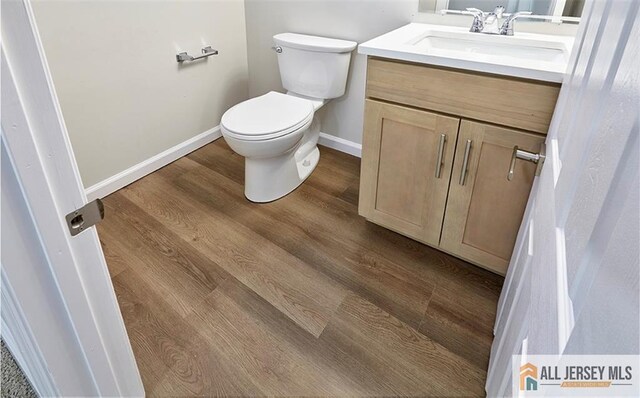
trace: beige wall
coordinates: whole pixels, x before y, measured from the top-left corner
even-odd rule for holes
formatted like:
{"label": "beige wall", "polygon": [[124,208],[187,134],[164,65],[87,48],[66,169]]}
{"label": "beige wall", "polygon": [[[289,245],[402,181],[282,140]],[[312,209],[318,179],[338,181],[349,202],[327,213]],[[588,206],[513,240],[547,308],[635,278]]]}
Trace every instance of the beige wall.
{"label": "beige wall", "polygon": [[[243,0],[193,1],[103,1],[36,1],[33,6],[37,22],[75,154],[85,187],[95,184],[218,125],[224,110],[248,97],[248,86],[244,4]],[[219,55],[197,63],[179,66],[174,55],[181,50],[197,54],[206,43],[221,51]]]}
{"label": "beige wall", "polygon": [[[276,56],[272,49],[272,35],[283,32],[291,32],[323,36],[352,40],[360,43],[409,23],[418,9],[418,0],[277,0],[245,0],[249,70],[249,88],[251,97],[273,90],[282,90]],[[341,98],[333,100],[320,111],[322,126],[320,131],[357,143],[361,143],[364,104],[364,92],[366,72],[366,56],[358,55],[354,50],[346,95]]]}

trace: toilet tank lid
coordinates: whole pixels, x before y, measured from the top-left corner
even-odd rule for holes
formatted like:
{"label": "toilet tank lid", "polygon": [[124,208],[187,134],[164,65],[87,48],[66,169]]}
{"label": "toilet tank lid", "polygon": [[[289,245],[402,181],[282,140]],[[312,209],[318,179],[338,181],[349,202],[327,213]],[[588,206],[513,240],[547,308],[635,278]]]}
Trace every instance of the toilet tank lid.
{"label": "toilet tank lid", "polygon": [[322,52],[343,53],[353,51],[357,45],[356,42],[344,40],[323,37],[291,33],[281,33],[274,36],[273,37],[275,44],[280,46],[318,52]]}

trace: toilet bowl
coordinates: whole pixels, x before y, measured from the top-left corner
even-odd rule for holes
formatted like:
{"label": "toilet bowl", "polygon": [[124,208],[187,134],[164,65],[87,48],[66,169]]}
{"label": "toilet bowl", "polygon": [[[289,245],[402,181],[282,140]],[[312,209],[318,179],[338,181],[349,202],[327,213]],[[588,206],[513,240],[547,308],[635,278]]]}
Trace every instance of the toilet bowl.
{"label": "toilet bowl", "polygon": [[226,111],[221,120],[221,131],[225,140],[234,151],[245,158],[245,195],[250,201],[262,203],[279,199],[297,188],[312,172],[318,163],[320,155],[317,145],[321,126],[314,113],[329,100],[344,95],[351,50],[355,48],[356,42],[287,33],[274,36],[283,86],[289,91],[285,94],[273,91],[238,104]]}
{"label": "toilet bowl", "polygon": [[314,118],[314,114],[319,105],[309,100],[276,92],[270,92],[262,96],[243,102],[228,110],[222,117],[221,128],[224,139],[234,151],[245,158],[245,197],[254,202],[267,202],[275,200],[291,192],[309,176],[319,162],[319,152],[317,145],[319,134],[319,124]]}

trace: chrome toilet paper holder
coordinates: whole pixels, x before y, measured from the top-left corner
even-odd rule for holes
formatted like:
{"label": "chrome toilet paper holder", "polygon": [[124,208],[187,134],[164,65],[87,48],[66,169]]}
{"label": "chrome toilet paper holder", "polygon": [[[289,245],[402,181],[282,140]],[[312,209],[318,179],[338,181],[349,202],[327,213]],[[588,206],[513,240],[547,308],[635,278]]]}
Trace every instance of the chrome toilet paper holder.
{"label": "chrome toilet paper holder", "polygon": [[210,46],[206,46],[201,49],[202,54],[197,56],[190,55],[186,52],[181,52],[176,55],[176,61],[180,63],[185,62],[190,62],[205,58],[213,55],[217,55],[219,53],[218,50],[214,49]]}

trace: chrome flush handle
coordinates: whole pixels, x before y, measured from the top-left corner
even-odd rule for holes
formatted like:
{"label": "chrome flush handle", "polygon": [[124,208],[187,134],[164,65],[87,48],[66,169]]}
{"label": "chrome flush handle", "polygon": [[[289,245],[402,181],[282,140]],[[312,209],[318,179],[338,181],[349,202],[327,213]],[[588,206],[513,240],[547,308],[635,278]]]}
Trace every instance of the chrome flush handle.
{"label": "chrome flush handle", "polygon": [[283,51],[282,47],[278,46],[272,46],[271,49],[275,51],[277,54],[278,52],[278,54],[283,52]]}

